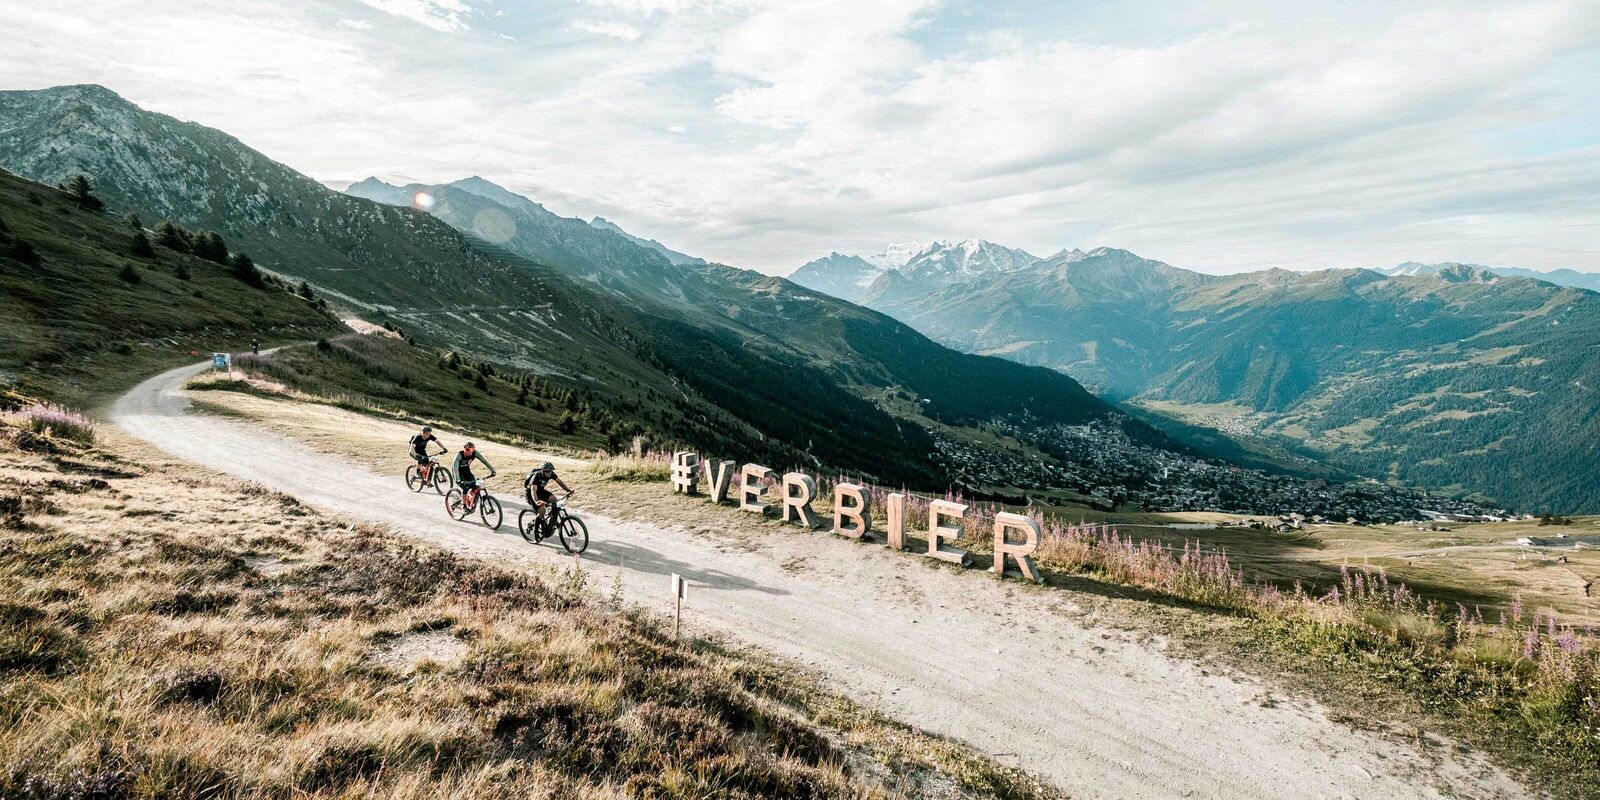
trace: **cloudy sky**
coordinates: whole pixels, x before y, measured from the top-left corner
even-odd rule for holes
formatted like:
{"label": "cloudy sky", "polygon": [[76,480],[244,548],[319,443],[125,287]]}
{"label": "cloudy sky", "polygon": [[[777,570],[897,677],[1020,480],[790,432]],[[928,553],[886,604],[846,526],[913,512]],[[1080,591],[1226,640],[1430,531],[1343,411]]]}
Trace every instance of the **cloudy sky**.
{"label": "cloudy sky", "polygon": [[983,237],[1044,255],[1065,247],[1121,246],[1177,265],[1217,272],[1266,267],[1373,266],[1413,259],[1600,270],[1600,1],[1345,3],[1233,2],[1069,2],[986,0],[326,0],[264,3],[1,0],[0,89],[100,82],[145,107],[227,130],[268,155],[330,184],[368,176],[437,182],[478,173],[572,216],[604,215],[634,232],[716,261],[781,273],[828,251],[871,253],[894,241]]}

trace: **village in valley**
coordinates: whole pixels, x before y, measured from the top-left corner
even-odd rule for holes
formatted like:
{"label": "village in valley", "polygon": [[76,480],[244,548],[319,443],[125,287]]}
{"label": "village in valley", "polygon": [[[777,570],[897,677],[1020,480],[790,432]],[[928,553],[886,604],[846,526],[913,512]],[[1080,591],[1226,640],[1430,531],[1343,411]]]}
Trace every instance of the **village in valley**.
{"label": "village in valley", "polygon": [[1099,421],[1084,425],[1030,428],[1003,421],[992,423],[996,432],[1032,446],[1032,451],[976,447],[945,435],[935,436],[940,455],[965,491],[998,495],[1027,504],[1039,493],[1066,490],[1079,494],[1083,503],[1108,512],[1135,508],[1148,512],[1218,512],[1240,516],[1233,524],[1251,528],[1294,530],[1306,523],[1388,524],[1407,522],[1436,527],[1447,522],[1500,521],[1532,517],[1466,500],[1433,495],[1369,480],[1342,481],[1302,478],[1190,457],[1136,443],[1117,425]]}

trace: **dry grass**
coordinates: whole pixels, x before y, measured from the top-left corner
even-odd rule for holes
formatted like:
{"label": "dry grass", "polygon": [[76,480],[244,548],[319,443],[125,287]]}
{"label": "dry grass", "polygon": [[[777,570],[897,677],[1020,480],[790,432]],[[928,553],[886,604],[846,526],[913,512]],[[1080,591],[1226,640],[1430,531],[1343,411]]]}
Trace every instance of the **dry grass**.
{"label": "dry grass", "polygon": [[64,439],[79,444],[92,445],[95,440],[96,427],[93,421],[73,410],[50,404],[31,403],[6,416],[7,422],[36,434],[48,437]]}
{"label": "dry grass", "polygon": [[610,606],[584,587],[583,572],[518,574],[410,544],[381,530],[345,526],[282,495],[168,462],[135,465],[113,453],[5,426],[0,478],[0,765],[0,796],[23,798],[110,797],[729,797],[1052,796],[1040,786],[952,744],[884,722],[784,669],[700,643],[674,643],[651,618]]}
{"label": "dry grass", "polygon": [[606,480],[637,483],[667,481],[671,475],[671,463],[669,454],[648,452],[638,455],[608,456],[598,456],[589,462],[587,471],[589,475]]}
{"label": "dry grass", "polygon": [[[1368,596],[1377,567],[1354,570],[1362,579],[1362,592],[1346,591],[1336,562],[1315,591],[1270,591],[1211,546],[1197,547],[1194,531],[1166,531],[1170,536],[1147,538],[1152,523],[1186,521],[1168,515],[1140,520],[1132,535],[1118,526],[1054,524],[1038,559],[1053,587],[1076,590],[1078,601],[1102,604],[1102,621],[1164,633],[1198,656],[1224,658],[1236,667],[1291,684],[1370,724],[1386,725],[1398,718],[1458,736],[1491,753],[1555,796],[1584,797],[1599,771],[1593,670],[1593,649],[1585,644],[1586,661],[1571,659],[1567,634],[1588,640],[1582,629],[1549,631],[1550,610],[1531,606],[1520,621],[1502,628],[1494,611],[1480,624],[1475,609],[1463,625],[1452,603],[1428,608],[1424,599],[1407,594],[1404,607],[1393,607],[1392,600]],[[739,540],[794,533],[795,527],[673,493],[667,479],[640,482],[611,480],[580,462],[563,466],[563,476],[579,489],[582,509],[617,518],[638,519]],[[227,411],[386,472],[404,469],[404,426],[343,411],[238,395],[228,397]],[[993,508],[976,510],[961,545],[982,556],[990,546],[981,517]],[[514,448],[496,449],[496,463],[530,464],[543,454]],[[1385,546],[1390,529],[1351,528],[1350,541]],[[926,497],[908,503],[908,530],[925,525]],[[1495,573],[1460,578],[1482,590],[1506,586]],[[829,477],[819,479],[818,515],[827,517]],[[1525,635],[1536,615],[1541,629],[1527,653]],[[1335,585],[1341,588],[1336,603],[1323,595]],[[1250,536],[1241,532],[1211,531],[1207,535]],[[873,505],[882,508],[881,489]]]}

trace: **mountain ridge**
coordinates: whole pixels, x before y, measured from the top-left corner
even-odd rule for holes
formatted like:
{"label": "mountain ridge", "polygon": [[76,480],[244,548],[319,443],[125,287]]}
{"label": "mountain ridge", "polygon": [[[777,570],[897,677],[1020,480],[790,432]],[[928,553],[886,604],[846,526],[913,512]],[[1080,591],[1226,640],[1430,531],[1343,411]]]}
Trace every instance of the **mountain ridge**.
{"label": "mountain ridge", "polygon": [[[671,447],[679,442],[783,466],[835,469],[892,485],[968,493],[1054,487],[1154,509],[1318,508],[1366,519],[1394,519],[1415,513],[1422,498],[1378,487],[1319,494],[1317,485],[1258,474],[1216,461],[1107,404],[1061,371],[947,349],[891,317],[772,276],[712,263],[679,263],[621,234],[556,214],[479,176],[433,186],[356,182],[357,191],[382,192],[388,204],[335,192],[216,131],[142,110],[108,93],[69,89],[0,93],[0,163],[52,181],[71,174],[103,175],[106,203],[223,231],[278,273],[311,283],[320,295],[380,321],[399,322],[417,340],[483,358],[481,370],[503,367],[548,377],[615,449],[638,430]],[[1033,258],[1021,251],[939,243],[924,250],[939,257],[941,272],[992,273]]]}
{"label": "mountain ridge", "polygon": [[[1600,385],[1600,364],[1587,337],[1600,341],[1600,294],[1472,265],[1452,264],[1394,274],[1359,268],[1207,275],[1112,248],[1065,252],[1016,271],[986,275],[928,291],[870,292],[863,300],[950,346],[1069,372],[1103,394],[1179,414],[1190,422],[1223,413],[1249,421],[1259,435],[1314,450],[1336,467],[1459,492],[1475,487],[1502,501],[1544,508],[1597,509],[1594,455],[1583,443],[1600,432],[1586,388]],[[1545,480],[1527,482],[1504,474],[1505,463],[1519,463]],[[1551,428],[1562,431],[1561,440],[1539,448]]]}

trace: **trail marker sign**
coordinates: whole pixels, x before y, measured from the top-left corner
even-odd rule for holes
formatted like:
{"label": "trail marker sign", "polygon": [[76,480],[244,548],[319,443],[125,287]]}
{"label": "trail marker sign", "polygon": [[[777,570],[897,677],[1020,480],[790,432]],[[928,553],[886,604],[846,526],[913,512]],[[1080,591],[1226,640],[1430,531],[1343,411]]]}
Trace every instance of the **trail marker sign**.
{"label": "trail marker sign", "polygon": [[231,380],[232,376],[232,370],[231,357],[229,353],[213,353],[212,358],[213,370],[227,370]]}
{"label": "trail marker sign", "polygon": [[687,593],[687,583],[680,575],[673,573],[671,577],[671,591],[674,597],[675,606],[674,619],[674,639],[678,638],[681,630],[681,619],[682,605]]}

